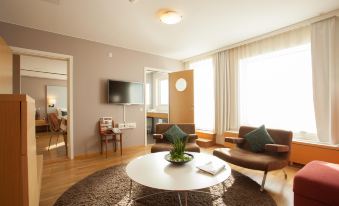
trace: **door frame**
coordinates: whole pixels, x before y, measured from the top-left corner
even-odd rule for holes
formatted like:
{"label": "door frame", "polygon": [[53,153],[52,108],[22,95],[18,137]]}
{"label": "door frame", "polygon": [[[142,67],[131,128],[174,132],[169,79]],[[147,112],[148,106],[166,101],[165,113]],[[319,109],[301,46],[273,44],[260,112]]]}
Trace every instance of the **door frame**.
{"label": "door frame", "polygon": [[[162,69],[150,67],[144,67],[144,81],[143,79],[144,85],[144,98],[145,102],[144,107],[144,119],[145,117],[144,124],[144,145],[147,146],[147,113],[146,96],[146,72],[149,71],[160,72],[164,72],[169,74],[170,73],[174,71],[167,69]],[[168,122],[169,120],[169,114],[168,116]]]}
{"label": "door frame", "polygon": [[67,131],[68,153],[68,158],[70,159],[74,159],[74,124],[73,91],[73,56],[69,55],[62,54],[42,51],[23,48],[10,46],[11,50],[12,50],[13,54],[22,55],[26,55],[38,57],[54,59],[67,61],[67,105],[67,110],[68,114],[67,119]]}

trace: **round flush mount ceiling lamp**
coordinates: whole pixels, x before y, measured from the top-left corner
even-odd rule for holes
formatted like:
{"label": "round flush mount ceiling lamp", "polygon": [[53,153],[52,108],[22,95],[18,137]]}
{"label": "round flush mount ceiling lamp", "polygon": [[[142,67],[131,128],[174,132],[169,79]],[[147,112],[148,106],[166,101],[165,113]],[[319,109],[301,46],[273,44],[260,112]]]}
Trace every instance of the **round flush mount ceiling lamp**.
{"label": "round flush mount ceiling lamp", "polygon": [[176,12],[174,11],[165,11],[160,14],[160,19],[162,23],[163,21],[163,23],[171,25],[176,24],[180,22],[181,22],[182,18],[182,16]]}

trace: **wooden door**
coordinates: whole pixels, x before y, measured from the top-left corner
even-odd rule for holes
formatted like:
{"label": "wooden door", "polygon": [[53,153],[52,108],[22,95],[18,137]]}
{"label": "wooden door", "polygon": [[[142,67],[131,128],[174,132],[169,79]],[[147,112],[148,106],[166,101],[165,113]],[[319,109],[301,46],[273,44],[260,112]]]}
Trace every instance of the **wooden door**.
{"label": "wooden door", "polygon": [[12,58],[12,54],[11,50],[6,43],[2,37],[0,37],[0,94],[12,94],[13,92],[13,75]]}
{"label": "wooden door", "polygon": [[[175,72],[169,74],[169,123],[194,123],[194,89],[193,70],[187,70],[183,71]],[[186,88],[182,91],[178,91],[176,87],[177,81],[182,81],[182,79],[186,81]]]}

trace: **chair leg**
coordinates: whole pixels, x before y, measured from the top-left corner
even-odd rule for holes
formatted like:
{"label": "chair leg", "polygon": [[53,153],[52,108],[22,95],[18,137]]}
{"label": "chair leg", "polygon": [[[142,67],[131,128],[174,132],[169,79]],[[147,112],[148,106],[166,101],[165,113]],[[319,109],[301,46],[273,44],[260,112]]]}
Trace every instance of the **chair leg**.
{"label": "chair leg", "polygon": [[283,169],[281,170],[283,171],[285,180],[286,180],[288,176],[287,175],[286,171]]}
{"label": "chair leg", "polygon": [[103,143],[102,138],[101,136],[100,141],[101,145],[100,152],[101,156],[103,153]]}
{"label": "chair leg", "polygon": [[264,191],[264,187],[267,175],[267,170],[266,172],[265,170],[264,175],[261,186],[260,191],[263,192]]}
{"label": "chair leg", "polygon": [[108,141],[106,136],[105,138],[105,142],[106,146],[105,144],[106,148],[106,159],[107,157],[107,149]]}
{"label": "chair leg", "polygon": [[120,134],[120,151],[122,157],[122,134]]}
{"label": "chair leg", "polygon": [[48,149],[49,152],[50,149],[51,142],[53,135],[50,136],[50,137]]}
{"label": "chair leg", "polygon": [[57,147],[58,142],[59,134],[57,136],[56,147]]}

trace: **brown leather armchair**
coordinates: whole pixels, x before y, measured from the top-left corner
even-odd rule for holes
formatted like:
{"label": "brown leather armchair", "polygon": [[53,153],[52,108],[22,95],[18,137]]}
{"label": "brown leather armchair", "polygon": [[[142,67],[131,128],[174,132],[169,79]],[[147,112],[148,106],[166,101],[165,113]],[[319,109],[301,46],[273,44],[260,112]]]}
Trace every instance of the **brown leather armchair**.
{"label": "brown leather armchair", "polygon": [[[151,148],[151,153],[166,151],[172,150],[171,149],[171,144],[163,135],[170,127],[174,125],[174,124],[157,124],[155,128],[155,134],[153,134],[153,138],[155,139],[155,143]],[[200,148],[199,147],[196,143],[197,136],[195,133],[195,125],[193,124],[176,124],[183,131],[188,134],[188,141],[187,141],[185,150],[187,151],[194,152],[200,152]]]}
{"label": "brown leather armchair", "polygon": [[[234,143],[237,145],[235,148],[218,148],[213,151],[213,155],[217,156],[225,161],[245,168],[264,171],[264,175],[261,186],[261,191],[263,191],[266,179],[267,172],[274,170],[282,169],[288,165],[291,145],[293,134],[291,131],[287,131],[274,129],[266,129],[276,144],[265,144],[265,151],[260,153],[255,153],[250,150],[250,146],[243,137],[248,133],[257,128],[251,127],[243,126],[239,128],[239,133],[238,137],[226,137],[224,141]],[[287,175],[283,169],[286,180]]]}

